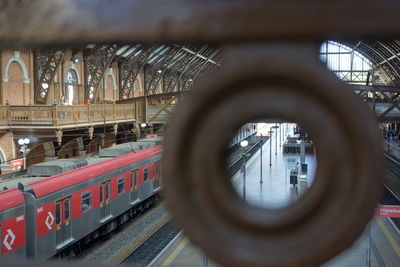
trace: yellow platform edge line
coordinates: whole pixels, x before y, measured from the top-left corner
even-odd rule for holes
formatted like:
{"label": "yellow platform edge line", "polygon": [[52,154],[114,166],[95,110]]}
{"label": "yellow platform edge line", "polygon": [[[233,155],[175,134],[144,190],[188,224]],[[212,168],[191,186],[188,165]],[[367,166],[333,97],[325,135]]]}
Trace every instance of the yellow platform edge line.
{"label": "yellow platform edge line", "polygon": [[160,265],[164,267],[166,266],[170,266],[171,264],[186,245],[188,243],[188,239],[186,238],[184,238],[175,249],[166,259],[166,260]]}
{"label": "yellow platform edge line", "polygon": [[400,246],[398,243],[391,234],[390,231],[385,225],[382,220],[383,219],[377,218],[377,222],[382,231],[391,245],[393,249],[396,253],[399,258],[400,256]]}

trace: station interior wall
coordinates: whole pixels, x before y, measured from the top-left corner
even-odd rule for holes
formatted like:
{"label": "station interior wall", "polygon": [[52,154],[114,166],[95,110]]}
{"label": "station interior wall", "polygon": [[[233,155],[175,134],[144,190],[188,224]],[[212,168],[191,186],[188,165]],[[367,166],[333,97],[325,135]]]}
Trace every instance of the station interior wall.
{"label": "station interior wall", "polygon": [[[30,50],[20,50],[16,51],[10,50],[5,50],[0,52],[1,60],[1,79],[0,104],[5,105],[34,105],[34,89],[35,85],[34,64],[34,53]],[[67,103],[67,93],[69,85],[73,86],[75,94],[73,104],[83,104],[85,99],[84,93],[85,89],[84,80],[85,82],[84,57],[83,52],[79,52],[75,55],[78,59],[77,63],[73,64],[71,60],[73,52],[69,49],[65,51],[63,61],[58,69],[53,81],[48,90],[47,104],[50,105],[54,104]],[[120,77],[119,76],[119,65],[116,60],[111,66],[106,69],[98,89],[97,98],[97,103],[111,103],[120,99],[119,94]],[[130,94],[130,97],[138,97],[144,95],[144,73],[142,68],[139,73]],[[78,82],[70,83],[67,82],[67,75],[69,71],[76,73]],[[155,93],[161,93],[163,80],[161,80]]]}

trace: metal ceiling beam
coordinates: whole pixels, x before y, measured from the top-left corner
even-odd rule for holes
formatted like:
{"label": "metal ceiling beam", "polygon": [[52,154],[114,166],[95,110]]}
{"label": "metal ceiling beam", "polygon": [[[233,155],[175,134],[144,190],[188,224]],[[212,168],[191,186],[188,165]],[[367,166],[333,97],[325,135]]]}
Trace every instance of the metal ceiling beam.
{"label": "metal ceiling beam", "polygon": [[180,48],[183,48],[181,49],[189,53],[194,54],[198,57],[207,61],[208,62],[212,63],[213,64],[219,65],[219,63],[208,58],[207,57],[200,54],[198,54],[194,51],[184,46]]}
{"label": "metal ceiling beam", "polygon": [[[386,61],[386,59],[381,53],[371,46],[364,42],[361,42],[362,45],[366,47],[366,49],[373,53],[377,56],[382,60],[387,62],[387,64],[390,68],[392,70],[388,70],[384,68],[384,65],[380,65],[374,60],[377,64],[376,66],[380,66],[389,78],[391,78],[391,83],[395,84],[391,76],[390,75],[391,73],[395,75],[399,78],[400,78],[400,76],[398,72],[396,70],[390,63],[391,62]],[[373,56],[366,52],[363,53],[367,55],[366,56],[367,58],[371,58]]]}
{"label": "metal ceiling beam", "polygon": [[382,42],[378,41],[376,42],[379,44],[388,51],[388,52],[392,54],[392,56],[388,58],[386,58],[384,62],[383,60],[382,62],[378,64],[381,65],[385,62],[388,62],[394,59],[396,59],[400,60],[400,53],[395,53],[389,48],[384,44]]}
{"label": "metal ceiling beam", "polygon": [[[183,79],[182,90],[182,91],[187,90],[189,90],[192,85],[194,81],[199,75],[200,73],[204,71],[207,65],[210,64],[210,60],[216,56],[219,52],[217,49],[216,51],[212,52],[212,53],[200,66],[193,68],[191,72],[188,75],[187,74],[185,79]],[[220,66],[219,64],[215,64],[214,66]]]}
{"label": "metal ceiling beam", "polygon": [[131,53],[120,65],[119,69],[120,73],[120,99],[127,99],[131,97],[130,95],[134,88],[134,83],[140,71],[144,66],[147,62],[151,54],[159,45],[154,45],[152,46],[142,46],[139,54],[135,53]]}
{"label": "metal ceiling beam", "polygon": [[383,92],[396,93],[400,93],[400,87],[384,86],[374,86],[356,85],[350,85],[353,90],[358,91],[366,91]]}
{"label": "metal ceiling beam", "polygon": [[34,89],[35,93],[35,99],[34,97],[35,104],[47,104],[48,95],[48,91],[50,87],[54,80],[55,75],[64,57],[64,50],[59,50],[49,49],[47,50],[38,50],[34,52],[35,62],[35,74],[37,78],[36,80]]}
{"label": "metal ceiling beam", "polygon": [[192,63],[197,59],[200,59],[195,55],[197,54],[201,54],[205,50],[208,48],[207,45],[203,45],[205,46],[200,47],[197,53],[195,54],[187,53],[187,55],[182,58],[177,64],[177,65],[174,69],[169,71],[165,73],[164,77],[163,90],[164,93],[174,91],[176,85],[181,77],[181,76]]}
{"label": "metal ceiling beam", "polygon": [[158,86],[165,71],[167,71],[168,65],[172,62],[173,58],[177,55],[181,48],[176,46],[172,46],[171,48],[162,55],[162,59],[154,64],[146,68],[144,73],[145,77],[144,81],[145,89],[145,95],[154,94],[157,87]]}
{"label": "metal ceiling beam", "polygon": [[114,57],[116,52],[119,50],[120,46],[116,45],[101,45],[96,48],[89,56],[85,56],[84,64],[85,68],[85,98],[90,100],[96,102],[96,99],[98,88],[103,77]]}

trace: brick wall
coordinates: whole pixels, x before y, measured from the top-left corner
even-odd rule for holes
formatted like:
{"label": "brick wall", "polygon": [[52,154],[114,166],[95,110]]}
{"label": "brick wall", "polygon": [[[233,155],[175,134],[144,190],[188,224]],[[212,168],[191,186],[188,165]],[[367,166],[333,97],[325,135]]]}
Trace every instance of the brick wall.
{"label": "brick wall", "polygon": [[[33,78],[32,79],[33,71],[33,57],[29,50],[25,50],[21,51],[17,51],[16,53],[13,51],[6,51],[2,52],[2,79],[1,81],[3,86],[2,99],[2,104],[8,103],[12,105],[27,105],[33,102],[33,88],[32,84]],[[26,67],[26,77],[24,74],[21,63]],[[9,59],[17,57],[21,62],[13,61]],[[10,61],[11,65],[10,63],[7,73],[7,66]],[[8,77],[8,82],[3,80]]]}
{"label": "brick wall", "polygon": [[14,141],[13,136],[11,133],[1,133],[0,136],[0,148],[2,151],[7,161],[14,159],[17,157],[17,150],[19,149]]}

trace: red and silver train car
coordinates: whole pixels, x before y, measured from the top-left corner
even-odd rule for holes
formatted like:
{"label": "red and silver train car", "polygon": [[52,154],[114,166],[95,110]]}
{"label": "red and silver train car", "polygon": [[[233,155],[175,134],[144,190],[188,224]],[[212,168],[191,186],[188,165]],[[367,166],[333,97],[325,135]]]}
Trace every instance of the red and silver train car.
{"label": "red and silver train car", "polygon": [[12,188],[4,191],[0,191],[0,210],[1,234],[2,246],[1,253],[2,257],[8,255],[18,257],[26,257],[26,234],[25,207],[24,198],[22,192],[16,188]]}
{"label": "red and silver train car", "polygon": [[98,156],[85,159],[63,159],[37,164],[30,167],[26,177],[20,177],[14,180],[0,184],[9,188],[0,192],[0,214],[2,249],[1,256],[5,258],[10,256],[25,257],[38,260],[46,260],[79,242],[86,242],[92,238],[109,232],[116,228],[118,224],[125,222],[143,205],[148,205],[156,193],[160,190],[161,180],[160,161],[163,147],[156,142],[142,141],[119,145],[113,148],[102,150]]}

